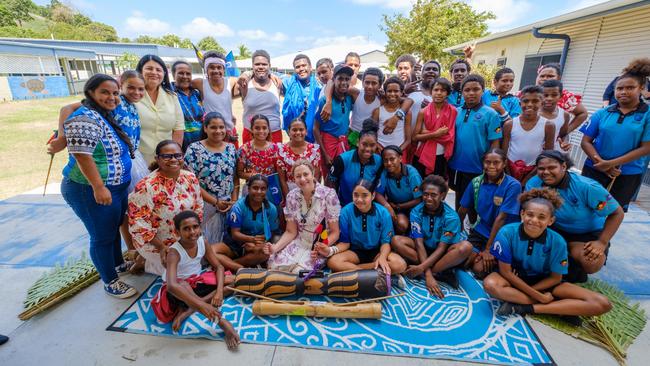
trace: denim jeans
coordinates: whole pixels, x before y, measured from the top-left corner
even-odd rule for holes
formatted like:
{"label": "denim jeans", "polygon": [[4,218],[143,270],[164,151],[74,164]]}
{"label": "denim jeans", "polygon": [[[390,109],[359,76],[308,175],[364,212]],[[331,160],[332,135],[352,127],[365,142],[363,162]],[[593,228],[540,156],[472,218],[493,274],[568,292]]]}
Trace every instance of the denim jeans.
{"label": "denim jeans", "polygon": [[103,282],[109,283],[118,277],[115,267],[123,263],[123,258],[121,248],[121,238],[119,228],[124,218],[128,203],[128,182],[120,185],[112,186],[107,186],[112,196],[112,205],[98,205],[95,200],[92,187],[89,185],[76,183],[65,177],[61,185],[61,192],[64,199],[83,223],[90,236],[90,256]]}

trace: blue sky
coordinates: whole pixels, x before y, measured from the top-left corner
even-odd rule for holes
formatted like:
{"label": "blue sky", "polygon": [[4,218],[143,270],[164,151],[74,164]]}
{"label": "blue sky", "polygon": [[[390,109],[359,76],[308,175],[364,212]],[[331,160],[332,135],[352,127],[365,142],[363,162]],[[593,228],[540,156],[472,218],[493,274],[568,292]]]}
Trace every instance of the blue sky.
{"label": "blue sky", "polygon": [[[383,14],[408,13],[412,0],[327,0],[318,2],[305,0],[227,1],[114,0],[106,1],[80,0],[67,0],[84,13],[96,20],[114,26],[120,37],[134,38],[141,34],[160,36],[167,33],[173,33],[196,41],[207,35],[214,36],[225,49],[234,49],[242,43],[252,49],[265,48],[274,56],[320,46],[340,43],[348,45],[371,43],[383,48],[387,38],[379,27]],[[602,2],[604,0],[578,0],[569,6],[565,0],[465,0],[477,10],[491,10],[498,18],[489,23],[490,31],[498,32]],[[47,4],[50,0],[35,0],[39,5]]]}

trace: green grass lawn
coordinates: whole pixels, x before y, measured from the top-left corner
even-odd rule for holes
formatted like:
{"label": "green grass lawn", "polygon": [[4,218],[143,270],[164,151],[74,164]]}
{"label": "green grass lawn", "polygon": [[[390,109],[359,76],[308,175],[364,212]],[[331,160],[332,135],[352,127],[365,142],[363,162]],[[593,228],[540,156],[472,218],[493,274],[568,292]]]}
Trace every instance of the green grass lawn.
{"label": "green grass lawn", "polygon": [[[0,200],[44,185],[50,157],[47,153],[45,144],[57,125],[59,111],[61,107],[71,102],[80,100],[81,96],[56,98],[0,103]],[[61,182],[61,171],[67,160],[67,154],[65,150],[55,156],[50,177],[50,182]]]}

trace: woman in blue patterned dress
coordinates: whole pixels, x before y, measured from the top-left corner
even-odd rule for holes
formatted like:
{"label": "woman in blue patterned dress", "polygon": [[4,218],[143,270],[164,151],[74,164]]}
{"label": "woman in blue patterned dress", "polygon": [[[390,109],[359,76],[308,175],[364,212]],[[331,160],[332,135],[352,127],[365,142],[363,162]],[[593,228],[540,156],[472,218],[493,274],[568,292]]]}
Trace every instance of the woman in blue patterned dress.
{"label": "woman in blue patterned dress", "polygon": [[118,82],[108,75],[96,74],[89,79],[84,87],[85,98],[81,105],[63,124],[69,156],[69,161],[63,171],[64,178],[61,184],[61,192],[64,199],[84,224],[90,236],[90,256],[104,284],[104,289],[107,294],[120,298],[130,297],[137,293],[136,289],[119,280],[116,268],[123,263],[119,229],[127,208],[128,187],[130,182],[131,160],[134,156],[134,149],[129,137],[117,123],[112,113],[120,103]]}
{"label": "woman in blue patterned dress", "polygon": [[201,188],[201,192],[204,202],[204,218],[202,224],[205,238],[208,243],[222,242],[224,226],[224,216],[236,201],[239,194],[239,190],[237,185],[238,179],[236,170],[237,162],[237,153],[233,144],[225,142],[227,132],[223,116],[217,112],[210,112],[205,117],[203,124],[203,133],[204,139],[193,143],[188,148],[185,155],[185,162],[187,169],[193,172],[199,180]]}

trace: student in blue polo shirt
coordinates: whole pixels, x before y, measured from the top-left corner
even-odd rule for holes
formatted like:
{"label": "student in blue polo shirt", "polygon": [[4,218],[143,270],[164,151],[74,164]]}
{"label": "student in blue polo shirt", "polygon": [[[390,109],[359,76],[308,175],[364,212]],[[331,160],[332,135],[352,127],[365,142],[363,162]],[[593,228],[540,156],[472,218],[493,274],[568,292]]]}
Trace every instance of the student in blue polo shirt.
{"label": "student in blue polo shirt", "polygon": [[579,130],[584,134],[581,145],[588,157],[585,162],[582,171],[582,175],[592,178],[608,189],[612,195],[627,213],[629,203],[639,187],[647,165],[647,157],[650,153],[650,116],[648,105],[641,101],[640,97],[650,72],[650,58],[634,59],[623,71],[623,75],[615,83],[615,94],[617,103],[602,109],[592,115],[589,122]]}
{"label": "student in blue polo shirt", "polygon": [[562,282],[562,276],[568,272],[568,256],[566,243],[563,237],[548,227],[554,222],[554,213],[563,203],[557,192],[545,188],[529,190],[520,196],[521,208],[521,223],[515,223],[504,226],[499,232],[490,252],[499,260],[498,270],[484,279],[484,288],[489,295],[505,302],[497,310],[498,315],[527,314],[550,314],[576,316],[593,316],[602,314],[610,310],[612,305],[605,296],[570,283]]}
{"label": "student in blue polo shirt", "polygon": [[482,277],[495,269],[496,261],[490,252],[490,248],[497,233],[503,225],[517,220],[519,213],[519,205],[517,199],[522,190],[519,181],[506,174],[507,157],[504,151],[495,147],[487,151],[483,158],[483,174],[473,178],[462,196],[458,212],[462,223],[472,208],[477,214],[477,223],[469,230],[468,241],[473,245],[474,249],[466,264],[478,277]]}
{"label": "student in blue polo shirt", "polygon": [[492,108],[499,114],[502,125],[509,119],[513,119],[521,114],[522,112],[519,100],[516,96],[510,93],[514,84],[515,75],[513,70],[507,67],[505,67],[498,70],[495,75],[493,82],[494,90],[485,90],[482,99],[483,104]]}
{"label": "student in blue polo shirt", "polygon": [[376,123],[371,118],[364,121],[357,148],[346,152],[336,157],[334,160],[327,179],[327,185],[337,191],[342,206],[352,202],[352,192],[356,184],[361,178],[373,182],[377,182],[382,164],[381,157],[375,153],[377,145],[377,134],[378,128]]}
{"label": "student in blue polo shirt", "polygon": [[526,190],[546,186],[556,189],[565,203],[555,213],[554,230],[562,235],[568,244],[570,265],[567,279],[571,282],[585,282],[588,274],[595,273],[600,270],[606,261],[610,241],[618,229],[624,217],[624,212],[615,199],[596,181],[569,171],[571,162],[560,152],[553,150],[544,150],[536,160],[537,174],[526,183]]}
{"label": "student in blue polo shirt", "polygon": [[406,262],[397,253],[392,253],[390,244],[393,234],[393,226],[388,211],[381,205],[373,201],[375,186],[373,182],[361,179],[354,187],[353,194],[353,202],[346,205],[341,211],[339,219],[340,235],[338,244],[332,247],[327,265],[334,272],[350,270],[379,268],[386,274],[398,274],[406,270]]}
{"label": "student in blue polo shirt", "polygon": [[391,145],[384,148],[381,155],[383,163],[383,168],[377,189],[376,200],[388,210],[392,218],[396,233],[402,235],[408,233],[409,223],[409,214],[412,208],[421,203],[421,197],[420,186],[422,179],[419,173],[413,166],[402,163],[402,150],[397,146]]}
{"label": "student in blue polo shirt", "polygon": [[458,281],[452,269],[463,263],[472,252],[472,247],[469,242],[462,240],[462,231],[461,222],[456,212],[449,205],[444,202],[448,189],[445,179],[436,175],[428,175],[421,184],[422,202],[412,209],[410,214],[411,228],[409,236],[395,235],[391,243],[392,249],[410,263],[415,265],[409,266],[405,273],[409,277],[424,275],[427,287],[431,294],[440,298],[444,297],[434,277],[449,284],[454,288],[458,288]]}
{"label": "student in blue polo shirt", "polygon": [[467,60],[463,59],[457,59],[452,63],[450,67],[450,71],[452,78],[452,92],[447,96],[448,103],[456,107],[461,107],[465,103],[464,98],[462,91],[462,83],[466,76],[467,77],[471,70],[470,64]]}
{"label": "student in blue polo shirt", "polygon": [[280,230],[277,207],[266,199],[266,194],[268,187],[268,180],[264,175],[256,174],[247,180],[248,194],[237,201],[227,215],[226,230],[224,234],[223,243],[219,243],[214,246],[220,262],[228,269],[234,272],[243,267],[252,267],[265,262],[269,257],[262,252],[267,243],[273,243],[279,239]]}
{"label": "student in blue polo shirt", "polygon": [[481,100],[485,83],[484,79],[480,75],[470,74],[462,81],[462,88],[465,104],[458,109],[455,126],[455,142],[453,155],[449,162],[450,172],[450,187],[456,192],[455,209],[459,208],[460,198],[472,179],[482,173],[483,168],[481,158],[490,147],[495,148],[499,146],[502,135],[499,115],[491,108],[482,104]]}
{"label": "student in blue polo shirt", "polygon": [[339,65],[335,67],[333,77],[334,82],[332,90],[331,113],[328,120],[323,120],[321,116],[321,112],[326,102],[326,96],[320,96],[319,105],[314,122],[313,129],[314,138],[321,148],[321,155],[323,159],[325,172],[329,169],[334,159],[339,155],[349,149],[347,137],[350,121],[350,114],[352,110],[354,102],[353,98],[348,92],[351,77],[354,73],[351,67],[343,65]]}

